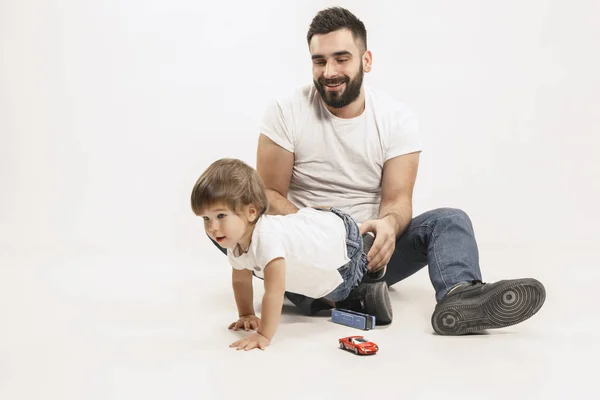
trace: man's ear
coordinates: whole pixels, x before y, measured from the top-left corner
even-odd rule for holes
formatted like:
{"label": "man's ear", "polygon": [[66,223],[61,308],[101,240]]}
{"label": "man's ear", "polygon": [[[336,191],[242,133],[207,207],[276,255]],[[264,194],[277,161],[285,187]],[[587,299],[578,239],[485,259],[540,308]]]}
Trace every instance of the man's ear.
{"label": "man's ear", "polygon": [[363,61],[363,69],[365,73],[367,73],[371,71],[372,65],[372,53],[370,50],[366,50],[363,56],[362,63]]}

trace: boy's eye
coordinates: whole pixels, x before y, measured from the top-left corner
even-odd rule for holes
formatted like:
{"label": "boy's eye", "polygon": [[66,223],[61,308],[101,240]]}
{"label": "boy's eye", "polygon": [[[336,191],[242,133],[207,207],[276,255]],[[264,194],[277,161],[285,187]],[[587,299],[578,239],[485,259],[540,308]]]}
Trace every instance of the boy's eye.
{"label": "boy's eye", "polygon": [[218,213],[217,218],[221,219],[225,217],[227,216],[224,214],[219,214]]}
{"label": "boy's eye", "polygon": [[204,221],[208,221],[209,219],[209,218],[205,216],[203,217],[202,217]]}

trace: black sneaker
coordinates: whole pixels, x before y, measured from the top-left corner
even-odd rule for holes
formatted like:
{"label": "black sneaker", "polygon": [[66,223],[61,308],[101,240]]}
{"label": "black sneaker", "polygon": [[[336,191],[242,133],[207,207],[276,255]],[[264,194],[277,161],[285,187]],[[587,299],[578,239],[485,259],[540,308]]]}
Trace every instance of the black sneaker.
{"label": "black sneaker", "polygon": [[458,335],[488,329],[501,328],[522,322],[537,313],[544,303],[546,294],[544,286],[536,279],[525,279],[505,280],[488,284],[478,281],[458,287],[452,291],[436,305],[431,321],[435,332],[441,335]]}
{"label": "black sneaker", "polygon": [[[375,271],[369,271],[365,274],[363,278],[363,282],[369,283],[374,282],[381,281],[385,275],[387,267],[387,265],[385,265],[379,269]],[[363,251],[365,255],[367,255],[373,244],[375,237],[371,232],[367,232],[362,236],[363,240]]]}
{"label": "black sneaker", "polygon": [[336,303],[336,307],[368,314],[375,316],[376,325],[386,325],[392,323],[392,308],[387,285],[385,282],[367,283],[362,282],[358,287],[353,290],[345,300]]}

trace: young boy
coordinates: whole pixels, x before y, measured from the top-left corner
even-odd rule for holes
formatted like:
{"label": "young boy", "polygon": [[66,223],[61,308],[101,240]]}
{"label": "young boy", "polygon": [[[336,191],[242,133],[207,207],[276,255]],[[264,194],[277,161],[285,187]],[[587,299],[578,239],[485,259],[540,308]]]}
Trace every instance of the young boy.
{"label": "young boy", "polygon": [[[266,215],[268,204],[264,186],[256,170],[237,159],[222,159],[212,163],[196,182],[191,195],[191,204],[193,212],[204,219],[204,227],[208,236],[221,247],[227,249],[228,260],[232,266],[232,284],[239,317],[228,329],[253,329],[257,331],[230,345],[240,350],[263,349],[268,346],[275,333],[281,313],[284,296],[323,300],[331,306],[350,309],[375,315],[377,324],[389,324],[393,320],[387,285],[382,281],[371,283],[363,282],[367,269],[367,262],[358,225],[350,216],[336,209],[301,208],[297,213],[283,216]],[[261,319],[254,313],[252,280],[253,274],[264,281],[265,292],[263,297]]]}

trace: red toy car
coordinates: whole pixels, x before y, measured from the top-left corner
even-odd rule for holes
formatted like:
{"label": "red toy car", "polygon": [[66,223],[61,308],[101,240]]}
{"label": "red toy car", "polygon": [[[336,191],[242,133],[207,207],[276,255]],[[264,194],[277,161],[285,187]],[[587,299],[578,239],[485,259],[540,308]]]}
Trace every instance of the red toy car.
{"label": "red toy car", "polygon": [[338,339],[340,349],[352,351],[357,355],[362,354],[362,355],[375,354],[379,350],[378,346],[374,343],[367,340],[362,336],[351,336]]}

